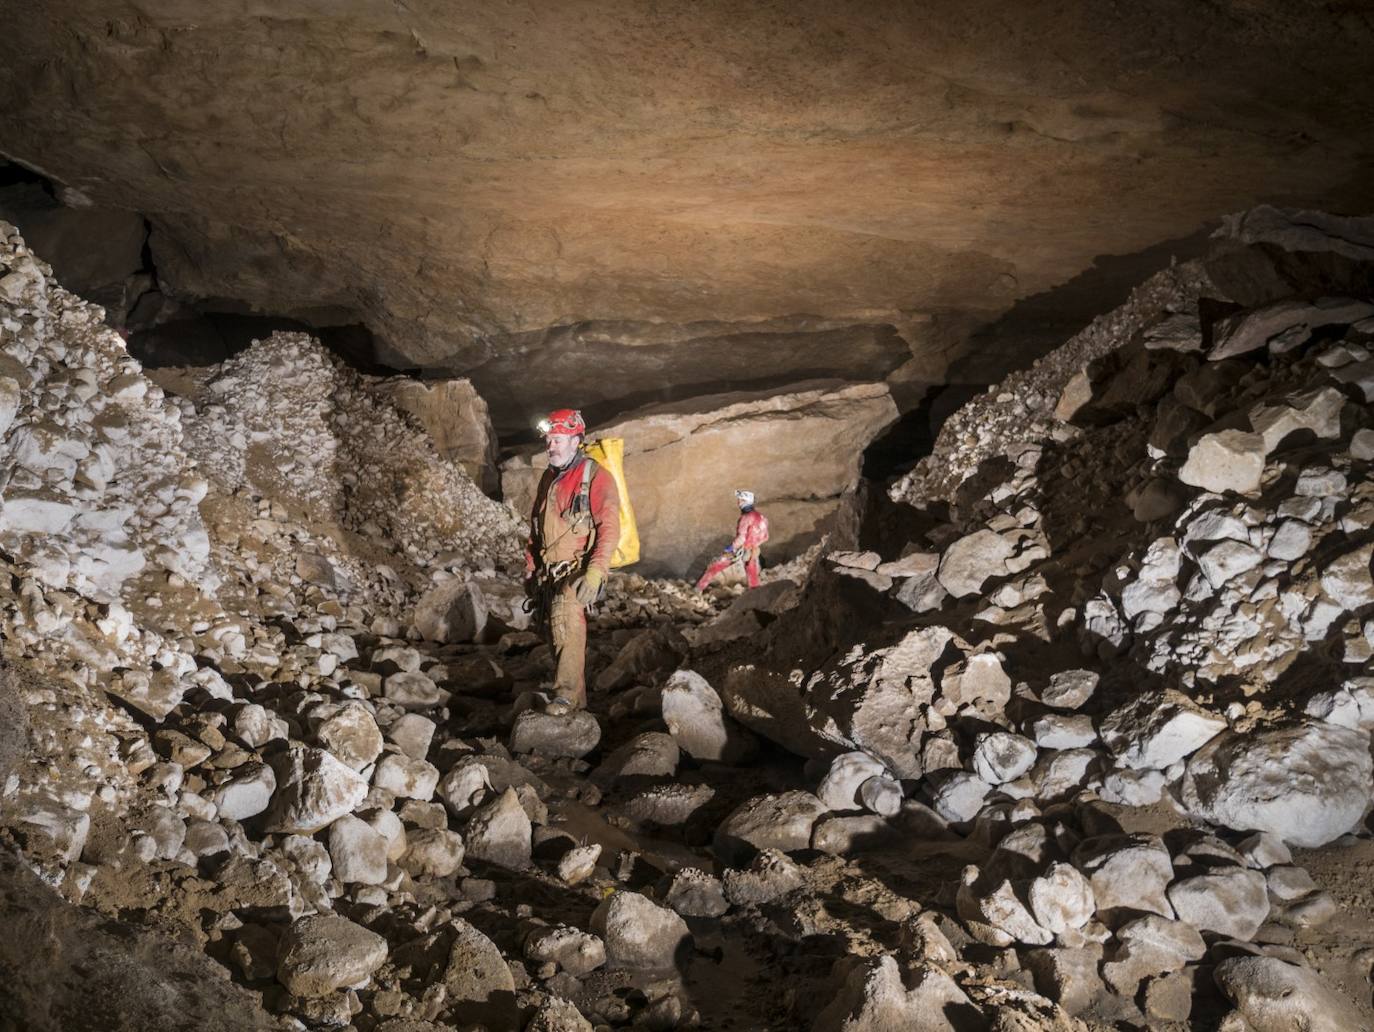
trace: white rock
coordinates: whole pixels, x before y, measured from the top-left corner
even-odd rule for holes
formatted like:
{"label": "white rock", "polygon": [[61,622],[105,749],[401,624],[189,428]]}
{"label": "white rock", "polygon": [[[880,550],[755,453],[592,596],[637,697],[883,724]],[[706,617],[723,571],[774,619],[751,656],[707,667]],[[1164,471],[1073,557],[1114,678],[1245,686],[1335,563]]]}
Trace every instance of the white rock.
{"label": "white rock", "polygon": [[1278,526],[1267,548],[1268,555],[1273,558],[1287,561],[1291,561],[1305,556],[1311,547],[1312,538],[1310,528],[1303,522],[1296,520],[1286,520]]}
{"label": "white rock", "polygon": [[937,576],[941,585],[954,597],[961,598],[978,593],[987,580],[1008,575],[1007,561],[1015,555],[1015,546],[1006,538],[994,531],[983,529],[961,538],[949,546],[942,555]]}
{"label": "white rock", "polygon": [[277,788],[277,780],[272,768],[264,764],[250,763],[241,768],[237,774],[218,788],[213,795],[213,801],[220,816],[227,819],[242,821],[261,813],[267,809]]}
{"label": "white rock", "polygon": [[1017,779],[1034,765],[1037,755],[1036,745],[1024,737],[1006,732],[994,732],[979,734],[975,740],[972,758],[973,772],[990,785],[997,785]]}
{"label": "white rock", "polygon": [[1228,540],[1219,543],[1206,551],[1199,559],[1199,565],[1202,573],[1214,590],[1219,589],[1233,578],[1250,570],[1261,564],[1265,558],[1261,552],[1247,544],[1238,541]]}
{"label": "white rock", "polygon": [[1277,406],[1258,406],[1251,410],[1249,418],[1253,430],[1263,438],[1266,453],[1272,453],[1289,436],[1303,430],[1319,439],[1334,439],[1340,437],[1340,415],[1345,403],[1345,397],[1338,389],[1325,387],[1295,396]]}
{"label": "white rock", "polygon": [[514,788],[507,788],[502,795],[473,814],[465,830],[466,848],[469,857],[514,870],[521,870],[529,866],[531,859],[532,826]]}
{"label": "white rock", "polygon": [[311,712],[311,718],[319,720],[315,733],[317,741],[341,761],[357,772],[373,762],[381,754],[383,746],[382,736],[372,715],[362,702],[353,700],[345,703],[323,707]]}
{"label": "white rock", "polygon": [[1167,918],[1175,916],[1165,890],[1173,878],[1172,860],[1164,843],[1155,836],[1115,834],[1086,839],[1075,848],[1072,858],[1074,864],[1091,882],[1099,912],[1132,911],[1158,914]]}
{"label": "white rock", "polygon": [[266,830],[277,832],[311,834],[326,827],[340,817],[353,811],[367,795],[369,783],[327,751],[300,746],[294,746],[272,760],[278,786],[267,821]]}
{"label": "white rock", "polygon": [[425,674],[418,671],[402,671],[386,677],[383,688],[385,696],[388,700],[407,709],[425,709],[442,705],[448,701],[449,693],[437,687],[434,681]]}
{"label": "white rock", "polygon": [[1055,935],[1081,927],[1091,920],[1096,910],[1096,901],[1090,882],[1077,870],[1067,863],[1053,862],[1043,875],[1032,880],[1027,894],[1031,913],[1039,925]]}
{"label": "white rock", "polygon": [[372,785],[391,791],[396,797],[426,801],[432,798],[439,779],[438,769],[424,760],[418,760],[401,753],[388,753],[376,764]]}
{"label": "white rock", "polygon": [[992,934],[988,936],[991,945],[1008,945],[1014,941],[1032,945],[1044,945],[1053,940],[1053,934],[1038,923],[1027,905],[1023,902],[1010,881],[990,873],[984,874],[977,866],[969,866],[964,869],[961,885],[956,896],[956,910],[962,920],[985,926]]}
{"label": "white rock", "polygon": [[352,815],[344,815],[329,827],[329,850],[335,877],[344,884],[378,885],[386,880],[389,843],[387,839],[366,822]]}
{"label": "white rock", "polygon": [[479,804],[492,789],[490,775],[486,766],[478,761],[457,764],[445,774],[438,786],[438,794],[450,811],[456,816],[462,816],[472,807]]}
{"label": "white rock", "polygon": [[600,935],[604,942],[608,964],[617,967],[645,970],[667,970],[676,966],[679,951],[690,949],[691,937],[685,921],[674,911],[658,905],[639,893],[624,890],[614,892],[597,907],[590,920],[590,930]]}
{"label": "white rock", "polygon": [[1240,867],[1218,867],[1209,873],[1182,879],[1169,887],[1168,898],[1178,918],[1196,928],[1243,940],[1250,940],[1268,917],[1270,907],[1265,876],[1259,872]]}
{"label": "white rock", "polygon": [[942,780],[931,789],[931,807],[945,820],[956,823],[971,821],[977,816],[993,786],[973,774],[960,771]]}
{"label": "white rock", "polygon": [[1370,759],[1368,734],[1331,724],[1310,722],[1247,735],[1229,732],[1210,743],[1189,760],[1179,793],[1183,805],[1193,817],[1240,831],[1267,831],[1294,845],[1312,849],[1327,844],[1353,828],[1369,806],[1374,768]]}
{"label": "white rock", "polygon": [[418,713],[406,713],[389,725],[385,733],[386,739],[399,747],[403,753],[417,760],[426,760],[436,728],[434,721]]}
{"label": "white rock", "polygon": [[894,816],[900,811],[904,800],[904,794],[899,782],[887,776],[876,776],[868,779],[860,786],[859,799],[866,809],[876,814],[887,817]]}
{"label": "white rock", "polygon": [[1223,718],[1201,710],[1180,693],[1172,690],[1152,690],[1142,694],[1103,719],[1099,729],[1102,740],[1116,755],[1118,764],[1135,769],[1164,769],[1200,748],[1228,726]]}
{"label": "white rock", "polygon": [[1046,688],[1042,690],[1040,698],[1044,705],[1059,709],[1076,709],[1085,704],[1095,691],[1099,681],[1099,675],[1094,671],[1078,669],[1059,672],[1052,675]]}
{"label": "white rock", "polygon": [[1224,959],[1217,965],[1214,975],[1216,983],[1235,1006],[1247,1029],[1257,1032],[1286,1032],[1300,1029],[1304,1032],[1359,1032],[1370,1027],[1365,1015],[1345,998],[1325,984],[1316,972],[1267,956],[1243,956]]}
{"label": "white rock", "polygon": [[1355,610],[1374,603],[1374,581],[1371,577],[1370,568],[1371,556],[1374,552],[1374,542],[1360,546],[1329,562],[1320,577],[1320,582],[1327,595],[1345,610]]}
{"label": "white rock", "polygon": [[729,763],[737,763],[751,755],[757,745],[752,734],[738,725],[726,715],[721,698],[705,679],[692,670],[677,670],[664,684],[662,694],[662,715],[668,730],[683,751],[695,759]]}
{"label": "white rock", "polygon": [[1230,492],[1250,494],[1258,489],[1265,462],[1266,448],[1261,435],[1230,429],[1204,435],[1190,450],[1187,459],[1179,472],[1179,478],[1183,483],[1217,493]]}
{"label": "white rock", "polygon": [[1291,851],[1280,837],[1271,833],[1261,832],[1248,836],[1236,845],[1237,850],[1243,857],[1249,867],[1262,870],[1278,865],[1290,864],[1292,859]]}
{"label": "white rock", "polygon": [[1065,749],[1085,747],[1094,744],[1098,737],[1091,717],[1085,715],[1052,713],[1036,718],[1032,725],[1031,731],[1036,745],[1043,749]]}
{"label": "white rock", "polygon": [[855,751],[839,755],[831,763],[816,792],[818,798],[831,811],[855,810],[860,808],[859,791],[862,785],[871,778],[888,776],[887,767],[864,752]]}

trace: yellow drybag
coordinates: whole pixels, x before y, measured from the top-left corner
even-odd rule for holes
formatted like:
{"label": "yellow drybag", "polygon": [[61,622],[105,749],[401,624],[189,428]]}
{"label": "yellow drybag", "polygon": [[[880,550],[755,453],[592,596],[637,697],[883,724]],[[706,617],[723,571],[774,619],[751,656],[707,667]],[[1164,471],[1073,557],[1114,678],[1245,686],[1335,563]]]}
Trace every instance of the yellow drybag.
{"label": "yellow drybag", "polygon": [[637,562],[640,556],[640,544],[634,512],[629,496],[624,473],[624,441],[619,438],[603,438],[584,445],[584,452],[612,475],[618,490],[620,530],[619,542],[610,560],[610,568],[621,568]]}

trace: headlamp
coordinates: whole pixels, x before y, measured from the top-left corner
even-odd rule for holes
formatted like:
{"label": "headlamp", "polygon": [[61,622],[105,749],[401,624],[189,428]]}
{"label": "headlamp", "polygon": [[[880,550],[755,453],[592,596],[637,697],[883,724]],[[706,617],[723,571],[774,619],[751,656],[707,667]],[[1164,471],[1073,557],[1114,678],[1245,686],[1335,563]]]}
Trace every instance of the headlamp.
{"label": "headlamp", "polygon": [[548,435],[553,428],[553,422],[547,418],[541,418],[536,424],[536,428],[542,435]]}

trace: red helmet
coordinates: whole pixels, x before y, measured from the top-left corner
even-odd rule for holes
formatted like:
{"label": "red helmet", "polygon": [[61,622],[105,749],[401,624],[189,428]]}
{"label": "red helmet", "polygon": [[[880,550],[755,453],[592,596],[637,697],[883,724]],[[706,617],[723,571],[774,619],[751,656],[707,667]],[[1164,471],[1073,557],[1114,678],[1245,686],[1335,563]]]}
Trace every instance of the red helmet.
{"label": "red helmet", "polygon": [[577,410],[564,408],[552,411],[546,418],[539,421],[536,428],[544,435],[558,434],[575,435],[585,435],[586,425],[581,413]]}

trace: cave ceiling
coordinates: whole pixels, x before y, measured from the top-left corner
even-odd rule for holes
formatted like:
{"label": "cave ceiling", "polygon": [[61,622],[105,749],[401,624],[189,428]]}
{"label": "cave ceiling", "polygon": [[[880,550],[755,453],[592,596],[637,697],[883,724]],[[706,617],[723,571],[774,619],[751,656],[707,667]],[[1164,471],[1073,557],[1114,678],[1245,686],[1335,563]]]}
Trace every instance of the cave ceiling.
{"label": "cave ceiling", "polygon": [[57,182],[67,202],[142,212],[163,290],[183,298],[232,298],[272,314],[365,322],[378,338],[378,359],[398,367],[472,375],[507,427],[556,399],[613,409],[663,396],[824,376],[939,383],[1015,361],[1015,334],[995,345],[1012,353],[979,355],[977,330],[1125,255],[1167,262],[1168,244],[1195,239],[1224,214],[1261,202],[1367,212],[1371,206],[1373,26],[1369,5],[1272,0],[1039,3],[959,2],[456,2],[449,0],[0,1],[0,153]]}

